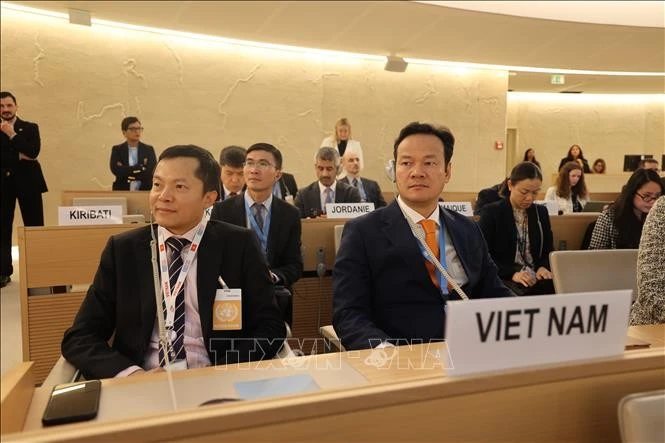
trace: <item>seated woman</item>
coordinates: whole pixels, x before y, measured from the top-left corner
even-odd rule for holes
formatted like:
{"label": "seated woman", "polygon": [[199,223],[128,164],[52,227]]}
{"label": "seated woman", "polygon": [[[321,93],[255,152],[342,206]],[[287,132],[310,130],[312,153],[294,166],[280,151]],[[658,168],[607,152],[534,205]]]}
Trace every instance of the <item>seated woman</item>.
{"label": "seated woman", "polygon": [[579,163],[585,173],[591,173],[588,162],[584,157],[582,150],[580,146],[575,144],[570,147],[566,157],[562,158],[560,162],[558,170],[560,170],[567,162],[572,161]]}
{"label": "seated woman", "polygon": [[509,288],[518,295],[554,294],[548,254],[552,251],[553,239],[548,212],[545,206],[534,204],[542,184],[542,173],[536,165],[530,162],[522,162],[514,167],[508,181],[509,195],[504,199],[481,208],[479,224],[486,240],[490,254],[498,267],[500,277]]}
{"label": "seated woman", "polygon": [[588,249],[638,249],[645,218],[656,201],[663,193],[663,188],[658,175],[654,170],[638,169],[631,176],[616,201],[603,211],[596,222]]}
{"label": "seated woman", "polygon": [[593,169],[592,172],[596,174],[605,174],[606,172],[606,163],[604,159],[600,158],[599,158],[594,161],[592,169]]}
{"label": "seated woman", "polygon": [[665,239],[665,197],[661,196],[657,201],[648,215],[645,222],[639,247],[637,269],[638,295],[631,312],[631,325],[650,324],[660,324],[665,323],[665,255],[664,251]]}
{"label": "seated woman", "polygon": [[557,178],[556,186],[549,187],[544,199],[558,202],[559,214],[565,214],[582,211],[588,199],[588,194],[586,186],[582,167],[576,162],[568,162],[561,169]]}

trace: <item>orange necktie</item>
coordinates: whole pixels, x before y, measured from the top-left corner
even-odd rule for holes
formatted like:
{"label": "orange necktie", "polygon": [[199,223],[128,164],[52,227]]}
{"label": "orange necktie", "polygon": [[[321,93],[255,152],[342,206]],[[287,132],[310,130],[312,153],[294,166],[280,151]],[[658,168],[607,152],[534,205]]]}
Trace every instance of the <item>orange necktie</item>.
{"label": "orange necktie", "polygon": [[[437,227],[434,221],[428,219],[424,219],[418,222],[423,228],[426,234],[426,238],[425,239],[426,243],[434,254],[438,261],[440,258],[439,244],[436,237]],[[432,281],[436,287],[440,287],[435,266],[429,261],[425,259],[425,264]]]}

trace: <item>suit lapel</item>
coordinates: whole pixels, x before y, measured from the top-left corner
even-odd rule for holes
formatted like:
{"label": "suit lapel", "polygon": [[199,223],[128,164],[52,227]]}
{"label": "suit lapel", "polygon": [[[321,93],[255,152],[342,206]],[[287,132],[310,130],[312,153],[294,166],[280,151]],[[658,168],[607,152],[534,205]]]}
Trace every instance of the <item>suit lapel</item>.
{"label": "suit lapel", "polygon": [[203,332],[204,343],[208,343],[209,336],[212,329],[212,311],[216,290],[218,285],[217,280],[221,266],[220,240],[212,226],[209,223],[198,249],[197,262],[197,295],[202,334]]}
{"label": "suit lapel", "polygon": [[[157,314],[156,306],[155,289],[152,265],[151,238],[150,229],[154,230],[156,238],[156,234],[157,224],[145,229],[138,241],[134,242],[134,257],[138,279],[140,299],[139,299],[144,338],[148,341],[152,331]],[[155,260],[159,261],[158,256]]]}
{"label": "suit lapel", "polygon": [[247,227],[247,215],[245,205],[244,194],[242,197],[236,198],[233,204],[235,205],[235,209],[232,213],[233,220],[233,224],[243,227]]}
{"label": "suit lapel", "polygon": [[315,209],[317,209],[319,213],[322,211],[320,194],[319,189],[318,180],[310,186],[310,191],[308,192],[310,201],[310,206]]}
{"label": "suit lapel", "polygon": [[401,256],[404,262],[404,276],[414,276],[416,280],[430,282],[429,274],[425,266],[423,257],[417,242],[396,200],[383,210],[382,215],[383,226],[382,231],[388,242],[392,244],[397,250],[402,251]]}

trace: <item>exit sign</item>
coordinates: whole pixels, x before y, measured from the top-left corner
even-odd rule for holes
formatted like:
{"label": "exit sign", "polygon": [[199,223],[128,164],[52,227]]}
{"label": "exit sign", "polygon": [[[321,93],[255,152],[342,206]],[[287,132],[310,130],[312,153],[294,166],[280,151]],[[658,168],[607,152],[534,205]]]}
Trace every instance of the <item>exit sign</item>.
{"label": "exit sign", "polygon": [[565,84],[565,77],[564,75],[556,74],[552,74],[551,77],[551,84],[556,85],[561,85]]}

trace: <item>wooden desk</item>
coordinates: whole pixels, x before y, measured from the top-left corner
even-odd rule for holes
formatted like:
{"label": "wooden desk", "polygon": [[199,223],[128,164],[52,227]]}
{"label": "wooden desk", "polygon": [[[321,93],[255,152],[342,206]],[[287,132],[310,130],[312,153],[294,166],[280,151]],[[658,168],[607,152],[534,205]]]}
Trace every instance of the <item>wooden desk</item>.
{"label": "wooden desk", "polygon": [[73,199],[83,197],[87,198],[108,197],[123,197],[127,199],[127,215],[142,214],[147,222],[150,218],[149,191],[114,191],[92,190],[64,190],[61,194],[61,204],[64,206],[71,206],[73,203]]}
{"label": "wooden desk", "polygon": [[[618,436],[617,403],[626,394],[665,388],[665,347],[628,351],[620,358],[587,361],[464,377],[446,377],[436,353],[444,348],[443,344],[329,354],[245,364],[229,367],[205,368],[174,374],[180,409],[170,413],[165,373],[157,373],[121,379],[104,379],[99,416],[95,421],[41,430],[39,421],[49,394],[46,388],[35,389],[22,434],[3,435],[3,441],[88,441],[100,438],[121,441],[204,441],[255,441],[283,439],[291,441],[440,441],[614,441]],[[297,371],[308,371],[323,389],[317,392],[198,408],[193,405],[223,393],[235,381],[289,375]],[[633,327],[628,332],[648,336],[665,333],[661,325],[655,328]],[[333,375],[324,379],[321,374]]]}

